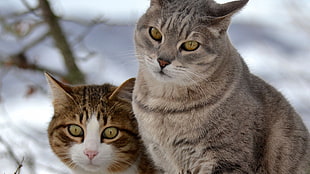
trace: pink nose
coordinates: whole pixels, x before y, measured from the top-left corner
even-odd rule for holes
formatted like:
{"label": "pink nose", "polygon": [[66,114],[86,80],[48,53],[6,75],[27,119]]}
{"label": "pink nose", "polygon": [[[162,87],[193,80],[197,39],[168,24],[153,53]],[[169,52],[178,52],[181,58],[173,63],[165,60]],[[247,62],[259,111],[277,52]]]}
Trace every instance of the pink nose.
{"label": "pink nose", "polygon": [[85,149],[84,152],[84,153],[91,161],[98,153],[98,151],[89,150]]}

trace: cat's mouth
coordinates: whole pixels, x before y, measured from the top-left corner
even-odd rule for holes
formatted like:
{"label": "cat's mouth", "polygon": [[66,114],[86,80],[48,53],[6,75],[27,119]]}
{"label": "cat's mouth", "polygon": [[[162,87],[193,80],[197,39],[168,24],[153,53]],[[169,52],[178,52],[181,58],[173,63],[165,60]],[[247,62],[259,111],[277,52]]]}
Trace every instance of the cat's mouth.
{"label": "cat's mouth", "polygon": [[168,76],[169,78],[169,75],[168,75],[164,72],[161,70],[160,69],[159,74],[163,76]]}
{"label": "cat's mouth", "polygon": [[171,80],[174,77],[168,72],[170,71],[166,69],[162,69],[156,66],[152,66],[154,65],[152,63],[148,68],[148,69],[152,76],[158,80],[163,81]]}
{"label": "cat's mouth", "polygon": [[159,73],[160,78],[173,78],[171,76],[166,73],[162,70],[161,69],[158,73],[157,71],[157,76]]}

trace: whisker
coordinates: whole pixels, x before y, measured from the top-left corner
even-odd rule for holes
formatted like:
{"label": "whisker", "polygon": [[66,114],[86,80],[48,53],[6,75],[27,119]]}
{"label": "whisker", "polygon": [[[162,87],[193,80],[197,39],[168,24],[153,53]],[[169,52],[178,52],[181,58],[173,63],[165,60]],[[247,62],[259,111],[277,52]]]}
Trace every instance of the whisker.
{"label": "whisker", "polygon": [[118,168],[124,168],[123,164],[124,166],[124,164],[128,166],[128,168],[133,167],[136,172],[138,171],[138,167],[132,163],[126,160],[124,160],[120,158],[118,159],[113,160],[112,164]]}

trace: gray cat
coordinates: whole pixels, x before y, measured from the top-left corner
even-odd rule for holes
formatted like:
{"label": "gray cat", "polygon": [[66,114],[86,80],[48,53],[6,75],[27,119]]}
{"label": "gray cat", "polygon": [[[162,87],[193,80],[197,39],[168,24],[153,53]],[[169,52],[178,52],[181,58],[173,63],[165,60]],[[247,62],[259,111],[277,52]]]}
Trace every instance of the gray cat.
{"label": "gray cat", "polygon": [[310,173],[310,137],[307,129],[299,116],[283,96],[274,88],[256,76],[250,73],[246,64],[231,43],[226,32],[230,22],[231,16],[241,9],[249,0],[242,0],[219,4],[211,0],[151,0],[151,6],[138,22],[135,34],[136,51],[139,62],[139,71],[134,89],[133,104],[133,109],[139,124],[139,130],[149,153],[157,166],[167,174],[224,174],[228,173],[241,174],[303,174]]}

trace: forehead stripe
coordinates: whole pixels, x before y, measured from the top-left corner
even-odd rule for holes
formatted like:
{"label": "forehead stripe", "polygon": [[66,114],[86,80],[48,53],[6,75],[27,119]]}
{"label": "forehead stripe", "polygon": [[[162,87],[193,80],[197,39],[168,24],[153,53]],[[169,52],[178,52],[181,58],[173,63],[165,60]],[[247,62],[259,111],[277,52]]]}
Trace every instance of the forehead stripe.
{"label": "forehead stripe", "polygon": [[80,115],[79,113],[79,120],[82,125],[83,122],[83,118],[84,116],[82,112]]}
{"label": "forehead stripe", "polygon": [[125,132],[131,136],[137,137],[139,135],[129,130],[125,129],[118,129],[121,131]]}
{"label": "forehead stripe", "polygon": [[100,112],[97,112],[97,120],[99,121],[100,120],[100,116],[101,116]]}

